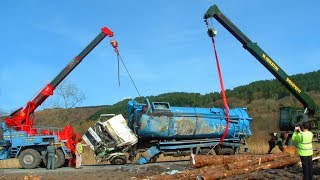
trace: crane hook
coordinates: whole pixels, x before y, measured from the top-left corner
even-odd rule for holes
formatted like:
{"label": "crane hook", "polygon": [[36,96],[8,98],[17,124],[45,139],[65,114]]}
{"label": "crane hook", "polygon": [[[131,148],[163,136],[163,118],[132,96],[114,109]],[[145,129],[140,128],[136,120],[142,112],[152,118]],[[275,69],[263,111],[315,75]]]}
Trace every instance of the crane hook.
{"label": "crane hook", "polygon": [[207,32],[209,36],[210,38],[211,36],[211,38],[216,36],[217,34],[217,30],[213,29],[214,28],[209,28]]}

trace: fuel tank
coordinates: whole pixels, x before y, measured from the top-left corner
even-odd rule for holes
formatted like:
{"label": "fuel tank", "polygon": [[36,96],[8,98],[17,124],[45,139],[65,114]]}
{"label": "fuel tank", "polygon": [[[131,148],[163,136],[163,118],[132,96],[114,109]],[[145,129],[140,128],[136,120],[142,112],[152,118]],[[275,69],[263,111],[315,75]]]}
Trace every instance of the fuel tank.
{"label": "fuel tank", "polygon": [[[159,140],[185,140],[192,139],[215,138],[220,138],[223,134],[225,130],[227,122],[224,108],[207,108],[185,107],[173,107],[167,102],[152,102],[151,104],[147,98],[145,104],[140,104],[133,100],[128,102],[128,110],[130,115],[128,125],[140,138]],[[246,108],[236,108],[232,109],[229,109],[229,113],[231,122],[230,122],[226,139],[232,140],[233,139],[240,139],[252,135],[250,127],[252,119],[248,114]]]}

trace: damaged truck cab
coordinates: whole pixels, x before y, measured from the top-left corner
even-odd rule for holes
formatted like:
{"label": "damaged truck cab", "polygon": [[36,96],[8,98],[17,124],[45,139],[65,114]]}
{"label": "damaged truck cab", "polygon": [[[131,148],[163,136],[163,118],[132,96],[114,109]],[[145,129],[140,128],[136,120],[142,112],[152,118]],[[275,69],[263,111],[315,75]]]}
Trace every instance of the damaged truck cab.
{"label": "damaged truck cab", "polygon": [[114,116],[110,118],[110,114],[101,114],[99,120],[96,124],[95,124],[93,128],[91,126],[88,130],[82,137],[84,141],[88,144],[90,148],[94,151],[96,160],[99,163],[105,160],[110,161],[111,164],[118,165],[126,164],[127,162],[126,152],[131,150],[132,146],[137,143],[138,140],[137,137],[127,125],[127,121],[123,117],[121,114]]}
{"label": "damaged truck cab", "polygon": [[128,102],[129,120],[128,125],[139,138],[136,149],[141,150],[146,150],[138,161],[138,163],[143,164],[149,161],[153,161],[161,154],[172,156],[185,156],[194,153],[207,154],[214,150],[216,154],[234,154],[241,144],[245,144],[245,138],[252,135],[250,127],[252,119],[248,114],[246,108],[238,108],[230,109],[230,125],[225,139],[220,145],[220,140],[226,128],[226,116],[224,108],[216,108],[176,107],[170,106],[169,102],[154,102],[150,103],[146,98],[145,103],[141,104],[133,100]]}

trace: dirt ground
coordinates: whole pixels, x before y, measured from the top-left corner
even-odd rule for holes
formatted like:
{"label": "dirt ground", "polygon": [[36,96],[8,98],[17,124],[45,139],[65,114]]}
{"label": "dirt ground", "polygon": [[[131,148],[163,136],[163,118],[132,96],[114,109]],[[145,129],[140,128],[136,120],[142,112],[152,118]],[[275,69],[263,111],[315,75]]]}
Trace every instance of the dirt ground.
{"label": "dirt ground", "polygon": [[[76,169],[68,167],[60,168],[56,170],[47,170],[44,168],[38,168],[30,170],[22,169],[0,169],[0,180],[15,179],[41,179],[45,180],[50,179],[62,179],[66,180],[73,179],[88,179],[92,180],[97,179],[127,180],[138,179],[149,179],[154,175],[161,174],[165,174],[176,173],[190,168],[189,161],[178,161],[174,162],[164,162],[148,164],[144,165],[130,164],[119,166],[121,165],[98,165],[84,166],[80,169]],[[301,167],[295,166],[293,167],[289,167],[282,169],[266,170],[252,173],[248,175],[242,175],[234,177],[228,178],[226,179],[302,179]],[[320,163],[315,163],[314,171],[315,173],[314,179],[320,179]]]}

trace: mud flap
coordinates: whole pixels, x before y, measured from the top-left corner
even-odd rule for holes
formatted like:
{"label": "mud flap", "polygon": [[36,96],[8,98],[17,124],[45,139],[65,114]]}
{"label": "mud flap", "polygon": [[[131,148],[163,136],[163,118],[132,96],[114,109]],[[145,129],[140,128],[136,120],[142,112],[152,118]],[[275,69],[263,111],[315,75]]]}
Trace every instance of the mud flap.
{"label": "mud flap", "polygon": [[151,158],[161,153],[162,151],[158,148],[160,147],[154,146],[151,147],[146,151],[144,153],[143,152],[141,156],[137,161],[137,163],[141,165],[141,164],[145,164],[148,163]]}

